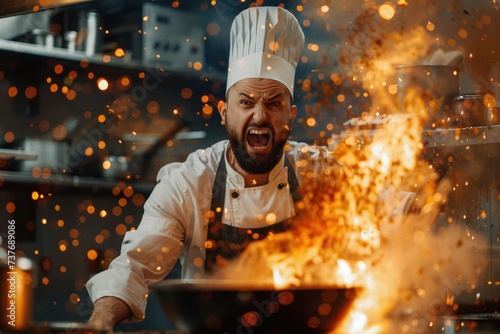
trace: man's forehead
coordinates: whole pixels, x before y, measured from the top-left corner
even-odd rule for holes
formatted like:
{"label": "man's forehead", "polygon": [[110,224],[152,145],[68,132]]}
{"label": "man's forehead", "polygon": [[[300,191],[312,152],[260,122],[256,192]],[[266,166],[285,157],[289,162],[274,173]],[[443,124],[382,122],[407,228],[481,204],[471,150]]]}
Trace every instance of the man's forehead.
{"label": "man's forehead", "polygon": [[276,98],[280,97],[284,98],[287,96],[288,90],[283,84],[277,81],[269,79],[245,79],[236,83],[233,87],[232,91],[238,95],[242,95],[247,96],[253,98]]}

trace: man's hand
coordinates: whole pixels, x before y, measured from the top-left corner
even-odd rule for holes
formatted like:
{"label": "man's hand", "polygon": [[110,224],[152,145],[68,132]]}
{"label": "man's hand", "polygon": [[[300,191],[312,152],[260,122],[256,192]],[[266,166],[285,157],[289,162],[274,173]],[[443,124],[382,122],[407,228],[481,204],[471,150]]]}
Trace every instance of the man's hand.
{"label": "man's hand", "polygon": [[94,308],[91,316],[87,324],[98,330],[103,331],[112,331],[115,325],[125,319],[131,315],[131,311],[128,305],[120,299],[113,297],[104,297],[97,300],[94,304]]}

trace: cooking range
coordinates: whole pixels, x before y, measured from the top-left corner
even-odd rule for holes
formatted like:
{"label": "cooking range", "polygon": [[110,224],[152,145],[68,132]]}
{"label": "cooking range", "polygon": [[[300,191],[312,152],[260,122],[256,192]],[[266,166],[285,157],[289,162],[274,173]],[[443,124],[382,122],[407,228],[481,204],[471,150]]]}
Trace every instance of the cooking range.
{"label": "cooking range", "polygon": [[[407,328],[411,327],[410,322],[407,322],[408,326],[405,326],[403,321],[400,320],[397,333],[422,334],[436,334],[440,333],[445,334],[497,334],[500,330],[500,315],[497,313],[485,313],[483,314],[469,315],[439,318],[431,327],[417,329],[413,331]],[[51,323],[44,322],[36,324],[34,328],[21,332],[29,334],[93,334],[106,333],[89,328],[83,323],[67,323],[63,322],[57,323]],[[122,332],[118,331],[114,333],[145,334],[192,334],[197,332],[169,329],[162,330],[156,329],[145,330]],[[275,332],[262,332],[257,329],[240,329],[240,331],[236,328],[232,331],[219,332],[220,334],[239,333],[273,333]],[[276,332],[274,333],[300,333],[300,331],[286,332]],[[326,332],[323,334],[334,333],[336,332]],[[396,333],[391,331],[389,334]],[[302,332],[305,334],[309,332]]]}

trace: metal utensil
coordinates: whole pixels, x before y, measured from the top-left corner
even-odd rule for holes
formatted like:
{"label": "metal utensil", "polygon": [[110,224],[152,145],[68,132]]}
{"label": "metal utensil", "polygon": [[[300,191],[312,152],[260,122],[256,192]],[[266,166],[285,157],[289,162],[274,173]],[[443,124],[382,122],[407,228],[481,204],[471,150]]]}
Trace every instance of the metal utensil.
{"label": "metal utensil", "polygon": [[488,103],[487,95],[483,94],[477,94],[463,94],[456,97],[453,102],[453,108],[458,124],[465,127],[476,126],[484,126],[498,124],[498,109],[493,97],[491,103]]}
{"label": "metal utensil", "polygon": [[102,165],[103,169],[102,170],[102,175],[104,178],[113,180],[116,179],[125,179],[130,176],[129,167],[131,158],[126,156],[109,156],[103,159]]}
{"label": "metal utensil", "polygon": [[33,168],[37,167],[41,169],[48,169],[54,173],[66,173],[68,169],[70,161],[69,160],[69,144],[65,141],[58,141],[50,137],[27,137],[23,139],[20,147],[22,151],[33,152],[37,153],[38,159],[34,160],[24,160],[20,162],[20,171],[32,173]]}

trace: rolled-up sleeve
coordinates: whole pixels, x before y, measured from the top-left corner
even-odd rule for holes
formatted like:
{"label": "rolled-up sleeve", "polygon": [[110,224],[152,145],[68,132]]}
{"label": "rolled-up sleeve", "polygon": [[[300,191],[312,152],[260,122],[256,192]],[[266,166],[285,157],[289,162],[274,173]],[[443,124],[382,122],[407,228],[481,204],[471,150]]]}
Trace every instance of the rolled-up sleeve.
{"label": "rolled-up sleeve", "polygon": [[137,229],[139,230],[127,232],[123,244],[121,254],[113,260],[108,269],[92,277],[86,285],[93,302],[102,297],[111,296],[121,299],[129,306],[133,314],[134,320],[142,320],[144,317],[150,285],[164,278],[174,266],[182,250],[182,243],[177,239],[150,231]]}

